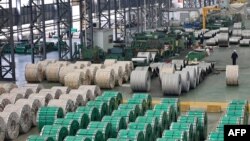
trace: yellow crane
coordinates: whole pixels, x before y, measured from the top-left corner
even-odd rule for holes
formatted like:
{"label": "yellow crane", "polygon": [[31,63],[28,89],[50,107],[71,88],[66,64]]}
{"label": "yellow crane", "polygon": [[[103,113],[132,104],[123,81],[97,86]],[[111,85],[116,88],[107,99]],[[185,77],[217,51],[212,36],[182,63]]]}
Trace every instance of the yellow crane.
{"label": "yellow crane", "polygon": [[208,7],[203,7],[202,9],[203,23],[203,29],[206,29],[206,22],[207,16],[210,11],[219,11],[222,9],[216,6],[206,6]]}

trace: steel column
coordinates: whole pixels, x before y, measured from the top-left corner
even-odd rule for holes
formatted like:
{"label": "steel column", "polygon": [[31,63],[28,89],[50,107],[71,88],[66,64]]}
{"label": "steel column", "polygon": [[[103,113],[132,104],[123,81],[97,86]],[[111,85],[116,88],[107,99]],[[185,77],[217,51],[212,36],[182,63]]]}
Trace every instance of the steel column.
{"label": "steel column", "polygon": [[126,34],[126,9],[127,1],[124,2],[125,7],[121,7],[121,0],[114,0],[115,16],[115,40],[121,40],[123,39],[125,43],[127,39]]}
{"label": "steel column", "polygon": [[98,11],[98,21],[99,27],[100,29],[107,28],[111,28],[111,14],[110,12],[111,0],[99,0],[97,1]]}

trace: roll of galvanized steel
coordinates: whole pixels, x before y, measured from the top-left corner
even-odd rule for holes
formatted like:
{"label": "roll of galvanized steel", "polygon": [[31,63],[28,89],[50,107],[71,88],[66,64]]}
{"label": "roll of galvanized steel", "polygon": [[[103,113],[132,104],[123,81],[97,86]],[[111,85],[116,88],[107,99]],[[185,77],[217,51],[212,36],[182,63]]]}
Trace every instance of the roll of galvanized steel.
{"label": "roll of galvanized steel", "polygon": [[118,106],[117,106],[116,102],[117,103],[115,98],[113,97],[108,97],[100,96],[96,98],[95,101],[97,101],[106,102],[108,106],[108,111],[109,115],[115,110],[116,110]]}
{"label": "roll of galvanized steel", "polygon": [[165,111],[155,110],[148,110],[145,114],[145,116],[150,117],[157,117],[159,120],[160,132],[161,132],[166,129],[167,129],[167,125],[169,125],[168,121],[167,120],[167,113]]}
{"label": "roll of galvanized steel", "polygon": [[44,61],[39,61],[37,64],[41,65],[42,72],[43,78],[47,79],[46,78],[46,67],[53,62],[49,61],[50,60],[42,60]]}
{"label": "roll of galvanized steel", "polygon": [[132,129],[127,130],[121,129],[123,130],[120,130],[117,136],[118,139],[127,139],[135,141],[145,141],[144,135],[142,131],[140,131]]}
{"label": "roll of galvanized steel", "polygon": [[42,130],[40,134],[40,136],[49,136],[53,137],[54,140],[59,141],[63,141],[64,139],[68,134],[67,128],[63,126],[59,125],[45,125]]}
{"label": "roll of galvanized steel", "polygon": [[93,93],[91,94],[94,94],[95,97],[102,95],[102,93],[100,87],[97,85],[82,85],[77,89],[82,90],[89,90]]}
{"label": "roll of galvanized steel", "polygon": [[20,122],[18,114],[15,112],[8,111],[6,112],[1,112],[0,115],[0,121],[1,121],[0,123],[1,127],[0,125],[1,131],[0,138],[6,139],[13,140],[17,138],[19,134],[19,130],[20,126],[19,127]]}
{"label": "roll of galvanized steel", "polygon": [[28,82],[40,82],[44,80],[43,75],[42,68],[41,64],[27,64],[25,67],[25,80]]}
{"label": "roll of galvanized steel", "polygon": [[82,69],[86,66],[84,64],[78,63],[76,64],[75,62],[74,64],[70,64],[67,66],[65,67],[72,67],[76,69]]}
{"label": "roll of galvanized steel", "polygon": [[250,42],[250,39],[242,39],[241,41],[240,39],[240,43],[239,41],[240,46],[249,46]]}
{"label": "roll of galvanized steel", "polygon": [[217,44],[217,40],[214,36],[214,38],[211,38],[205,41],[206,45],[209,46],[215,46]]}
{"label": "roll of galvanized steel", "polygon": [[136,70],[132,71],[132,72],[130,76],[130,86],[133,91],[146,91],[144,92],[150,91],[151,87],[151,79],[150,74],[147,70],[145,71],[141,71]]}
{"label": "roll of galvanized steel", "polygon": [[162,87],[163,95],[180,95],[182,90],[181,79],[181,78],[180,74],[163,74],[161,79],[161,83]]}
{"label": "roll of galvanized steel", "polygon": [[68,94],[69,93],[71,89],[69,87],[63,86],[54,86],[50,89],[55,90],[60,89],[62,92],[62,94]]}
{"label": "roll of galvanized steel", "polygon": [[0,94],[0,99],[1,105],[2,103],[4,107],[9,104],[13,104],[18,100],[23,98],[23,95],[18,93],[5,93],[1,95]]}
{"label": "roll of galvanized steel", "polygon": [[83,99],[82,95],[78,94],[70,94],[72,95],[68,94],[65,94],[61,95],[59,99],[62,100],[69,100],[69,99],[73,101],[74,102],[74,106],[73,111],[74,111],[80,106],[82,106],[83,100]]}
{"label": "roll of galvanized steel", "polygon": [[76,111],[76,112],[85,113],[87,114],[91,122],[92,121],[99,121],[100,119],[100,114],[97,108],[95,107],[87,107],[81,106],[77,108]]}
{"label": "roll of galvanized steel", "polygon": [[26,141],[54,141],[54,139],[52,137],[48,136],[44,136],[34,135],[30,135],[27,139]]}
{"label": "roll of galvanized steel", "polygon": [[5,90],[5,92],[9,93],[12,89],[17,88],[19,87],[15,84],[13,83],[0,83],[0,87],[4,88]]}
{"label": "roll of galvanized steel", "polygon": [[46,77],[48,81],[53,82],[59,82],[59,73],[62,66],[57,64],[49,64],[46,69]]}
{"label": "roll of galvanized steel", "polygon": [[163,65],[159,67],[160,74],[160,78],[162,78],[162,75],[165,74],[174,74],[176,69],[175,67],[177,66],[170,64],[161,64]]}
{"label": "roll of galvanized steel", "polygon": [[45,87],[41,84],[26,84],[21,87],[28,88],[32,89],[34,93],[39,93],[40,90],[44,88]]}
{"label": "roll of galvanized steel", "polygon": [[35,99],[39,100],[42,105],[43,106],[47,106],[50,100],[54,99],[53,98],[51,94],[46,94],[40,95],[36,93],[34,93],[30,95],[29,98],[30,99]]}
{"label": "roll of galvanized steel", "polygon": [[83,72],[84,76],[82,79],[82,83],[80,84],[85,85],[90,85],[91,83],[91,79],[90,70],[87,68],[83,68],[85,69],[75,69],[74,72]]}
{"label": "roll of galvanized steel", "polygon": [[111,123],[107,122],[90,122],[87,128],[88,129],[98,129],[103,133],[105,140],[106,140],[112,136],[112,127]]}
{"label": "roll of galvanized steel", "polygon": [[188,68],[188,65],[187,68],[184,68],[183,71],[188,71],[190,76],[190,88],[192,89],[196,88],[197,84],[197,73],[195,68]]}
{"label": "roll of galvanized steel", "polygon": [[127,124],[131,122],[134,122],[135,120],[135,116],[133,110],[127,109],[123,109],[125,110],[114,110],[112,114],[112,116],[124,117],[126,121]]}
{"label": "roll of galvanized steel", "polygon": [[178,139],[184,141],[188,141],[187,135],[186,131],[172,130],[165,130],[162,135],[162,138],[169,139],[169,138],[172,139]]}
{"label": "roll of galvanized steel", "polygon": [[44,126],[47,125],[53,125],[54,121],[58,118],[62,118],[64,117],[63,110],[62,108],[56,107],[43,107],[39,108],[39,109],[37,113],[37,123],[39,131],[41,131]]}
{"label": "roll of galvanized steel", "polygon": [[78,131],[76,135],[78,136],[82,136],[91,138],[92,141],[104,141],[105,139],[104,135],[103,134],[100,130],[96,129],[82,129],[78,130]]}
{"label": "roll of galvanized steel", "polygon": [[124,63],[128,64],[130,70],[133,70],[134,68],[133,62],[131,61],[119,61],[116,63]]}
{"label": "roll of galvanized steel", "polygon": [[76,94],[77,95],[81,95],[83,98],[82,104],[80,105],[86,105],[87,102],[91,100],[94,100],[95,96],[94,95],[91,91],[92,90],[84,89],[86,90],[82,90],[78,89],[80,90],[71,90],[69,94],[70,95]]}
{"label": "roll of galvanized steel", "polygon": [[74,110],[74,102],[72,100],[68,99],[69,100],[61,99],[53,99],[49,101],[48,106],[62,107],[60,108],[62,108],[64,112],[64,116],[67,112],[73,112]]}
{"label": "roll of galvanized steel", "polygon": [[21,88],[15,88],[10,91],[10,93],[17,93],[22,94],[24,98],[28,98],[31,93],[32,95],[33,91],[33,90],[29,88],[25,88],[19,87]]}
{"label": "roll of galvanized steel", "polygon": [[41,89],[39,93],[40,95],[43,94],[47,94],[48,93],[52,95],[53,99],[59,99],[59,98],[62,93],[63,92],[59,89],[42,89],[42,91]]}
{"label": "roll of galvanized steel", "polygon": [[64,80],[65,82],[65,86],[67,86],[72,89],[78,89],[79,87],[79,86],[83,84],[83,80],[85,79],[84,77],[84,73],[82,72],[70,72],[72,73],[68,73],[65,77]]}
{"label": "roll of galvanized steel", "polygon": [[105,67],[111,66],[116,63],[117,63],[117,59],[105,59],[104,64]]}
{"label": "roll of galvanized steel", "polygon": [[224,141],[224,132],[214,131],[212,131],[209,135],[208,137],[209,141]]}
{"label": "roll of galvanized steel", "polygon": [[54,64],[62,66],[67,66],[71,64],[70,62],[66,61],[58,61]]}
{"label": "roll of galvanized steel", "polygon": [[171,122],[175,122],[176,120],[175,112],[174,107],[172,104],[164,103],[166,104],[158,104],[154,106],[154,110],[161,110],[166,112],[167,114],[167,119],[169,124],[166,126],[169,127]]}
{"label": "roll of galvanized steel", "polygon": [[221,47],[228,46],[228,43],[229,37],[228,33],[220,33],[218,36],[218,45]]}
{"label": "roll of galvanized steel", "polygon": [[106,102],[98,101],[89,101],[86,105],[86,106],[91,107],[96,107],[99,111],[101,119],[102,117],[109,114],[109,111],[108,106]]}
{"label": "roll of galvanized steel", "polygon": [[119,131],[119,130],[124,129],[126,129],[127,126],[126,121],[124,117],[120,117],[116,116],[118,117],[110,116],[105,116],[102,118],[102,122],[108,122],[112,124],[111,135],[112,138],[116,138]]}
{"label": "roll of galvanized steel", "polygon": [[75,67],[63,66],[65,67],[61,67],[59,71],[59,81],[61,84],[65,84],[65,82],[64,77],[69,73],[75,70],[76,68],[77,67],[73,68]]}
{"label": "roll of galvanized steel", "polygon": [[235,36],[240,36],[241,38],[242,34],[242,30],[241,29],[239,30],[233,30],[232,35]]}
{"label": "roll of galvanized steel", "polygon": [[20,133],[27,133],[30,129],[32,125],[32,114],[31,107],[27,104],[10,104],[5,107],[4,112],[16,112],[18,114],[20,123],[19,121],[20,129],[19,127]]}
{"label": "roll of galvanized steel", "polygon": [[171,63],[176,65],[176,70],[180,70],[178,71],[183,70],[181,69],[185,67],[185,61],[180,59],[174,59],[170,62],[173,62]]}
{"label": "roll of galvanized steel", "polygon": [[175,110],[175,117],[176,115],[175,120],[175,122],[178,116],[180,116],[180,100],[177,98],[162,98],[161,100],[161,104],[172,104]]}
{"label": "roll of galvanized steel", "polygon": [[66,141],[91,141],[92,138],[83,136],[68,136],[63,140]]}
{"label": "roll of galvanized steel", "polygon": [[90,76],[91,84],[93,85],[95,83],[95,79],[96,73],[98,69],[97,67],[90,67],[92,66],[88,67],[88,68],[90,72]]}
{"label": "roll of galvanized steel", "polygon": [[181,83],[182,91],[184,92],[188,92],[190,88],[190,78],[189,71],[184,70],[182,71],[177,71],[174,73],[179,74],[180,74],[181,78]]}
{"label": "roll of galvanized steel", "polygon": [[127,104],[138,104],[140,107],[141,114],[144,115],[144,114],[148,108],[148,105],[145,99],[129,99],[127,102]]}
{"label": "roll of galvanized steel", "polygon": [[142,115],[141,110],[138,104],[120,104],[118,108],[118,110],[133,110],[135,117],[137,117],[141,115],[141,113]]}
{"label": "roll of galvanized steel", "polygon": [[229,86],[235,86],[239,85],[239,66],[237,65],[227,65],[226,68],[226,84]]}
{"label": "roll of galvanized steel", "polygon": [[87,67],[87,66],[91,66],[92,65],[90,61],[76,61],[75,64],[81,64]]}
{"label": "roll of galvanized steel", "polygon": [[132,68],[131,70],[129,65],[128,64],[130,63],[122,62],[119,61],[119,62],[113,65],[113,66],[117,66],[122,67],[123,75],[122,73],[123,77],[123,82],[127,82],[129,80],[130,74],[132,70]]}
{"label": "roll of galvanized steel", "polygon": [[91,64],[90,68],[91,67],[97,67],[99,69],[104,69],[105,68],[104,64]]}
{"label": "roll of galvanized steel", "polygon": [[36,121],[38,109],[42,106],[41,102],[39,100],[35,99],[20,99],[14,103],[20,105],[24,104],[22,105],[28,104],[31,108],[32,122],[33,126],[36,126],[37,124],[37,119]]}
{"label": "roll of galvanized steel", "polygon": [[243,38],[248,39],[250,39],[250,30],[242,30],[242,34]]}
{"label": "roll of galvanized steel", "polygon": [[188,116],[184,115],[186,116],[180,116],[177,121],[179,123],[189,123],[193,125],[193,131],[194,141],[200,141],[200,134],[201,128],[199,126],[199,122],[197,117],[193,116]]}
{"label": "roll of galvanized steel", "polygon": [[150,62],[152,58],[151,57],[151,52],[138,52],[137,54],[137,58],[146,58],[147,63],[149,63]]}
{"label": "roll of galvanized steel", "polygon": [[192,141],[194,139],[193,132],[193,125],[190,123],[183,123],[173,122],[170,127],[169,129],[171,130],[186,131],[187,135],[187,140]]}
{"label": "roll of galvanized steel", "polygon": [[[191,66],[186,66],[186,68],[194,68],[196,73],[196,85],[197,85],[201,82],[199,81],[200,79],[200,73],[198,65],[195,65]],[[189,71],[189,73],[190,73],[190,72]]]}
{"label": "roll of galvanized steel", "polygon": [[78,112],[80,113],[76,112],[70,112],[65,115],[65,119],[73,119],[78,121],[79,125],[79,129],[86,129],[90,121],[88,115],[89,114],[84,113],[82,113]]}
{"label": "roll of galvanized steel", "polygon": [[107,69],[113,69],[115,73],[115,82],[117,86],[121,86],[123,83],[123,71],[121,66],[111,66],[106,68]]}
{"label": "roll of galvanized steel", "polygon": [[153,131],[152,133],[152,128],[151,124],[147,123],[131,123],[128,125],[128,129],[130,130],[132,129],[134,130],[143,131],[144,135],[144,140],[147,141],[152,141],[153,139],[153,134],[152,136]]}
{"label": "roll of galvanized steel", "polygon": [[76,135],[77,132],[79,128],[79,124],[77,120],[62,118],[58,118],[60,119],[56,119],[53,124],[54,125],[60,125],[66,127],[68,131],[68,135],[72,135],[72,136]]}
{"label": "roll of galvanized steel", "polygon": [[97,70],[95,78],[96,85],[97,85],[101,88],[105,88],[110,89],[114,88],[115,84],[115,74],[114,70],[106,69],[100,69],[98,70]]}
{"label": "roll of galvanized steel", "polygon": [[107,97],[114,97],[116,99],[117,105],[120,105],[122,103],[123,99],[122,93],[121,93],[117,91],[104,91],[102,95],[102,96]]}

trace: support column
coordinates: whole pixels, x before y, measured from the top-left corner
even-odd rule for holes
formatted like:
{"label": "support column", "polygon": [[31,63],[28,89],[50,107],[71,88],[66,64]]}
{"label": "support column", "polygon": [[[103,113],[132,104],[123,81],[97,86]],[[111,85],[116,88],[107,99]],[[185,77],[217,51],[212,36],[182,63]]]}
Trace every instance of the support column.
{"label": "support column", "polygon": [[111,0],[99,0],[97,1],[98,11],[98,21],[99,27],[100,29],[107,28],[111,28],[111,15],[110,10]]}

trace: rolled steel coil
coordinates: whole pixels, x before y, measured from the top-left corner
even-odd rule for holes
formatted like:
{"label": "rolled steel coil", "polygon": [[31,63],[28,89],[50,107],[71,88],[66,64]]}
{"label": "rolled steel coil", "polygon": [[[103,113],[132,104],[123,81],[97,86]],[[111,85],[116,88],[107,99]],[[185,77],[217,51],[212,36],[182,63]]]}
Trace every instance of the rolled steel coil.
{"label": "rolled steel coil", "polygon": [[118,139],[127,139],[135,141],[145,141],[144,135],[142,131],[140,131],[132,129],[127,130],[121,129],[123,130],[120,130],[117,136]]}
{"label": "rolled steel coil", "polygon": [[64,94],[62,95],[61,95],[59,99],[65,100],[69,100],[69,99],[73,101],[74,103],[74,110],[72,111],[74,111],[80,106],[82,106],[83,100],[83,99],[82,95],[78,94]]}
{"label": "rolled steel coil", "polygon": [[206,71],[202,69],[199,68],[199,83],[200,83],[205,79],[206,75]]}
{"label": "rolled steel coil", "polygon": [[150,74],[147,70],[143,71],[134,70],[134,72],[133,70],[130,76],[130,85],[131,89],[135,92],[136,91],[146,91],[144,92],[150,91],[151,87],[151,79]]}
{"label": "rolled steel coil", "polygon": [[185,68],[194,68],[196,71],[196,85],[197,85],[201,82],[199,81],[200,79],[200,73],[198,65],[193,65],[195,66],[188,66]]}
{"label": "rolled steel coil", "polygon": [[150,93],[134,93],[132,98],[135,99],[139,99],[137,100],[142,99],[144,99],[147,103],[148,110],[149,109],[153,108],[152,107],[152,97]]}
{"label": "rolled steel coil", "polygon": [[42,72],[43,78],[47,79],[46,78],[46,69],[48,65],[52,63],[50,60],[46,60],[42,61],[39,61],[37,64],[41,65]]}
{"label": "rolled steel coil", "polygon": [[91,130],[89,129],[98,129],[103,133],[105,140],[106,140],[112,136],[112,127],[111,123],[107,122],[103,122],[97,121],[99,122],[92,122],[94,121],[90,122],[87,128],[87,129]]}
{"label": "rolled steel coil", "polygon": [[217,44],[217,40],[215,38],[211,38],[205,41],[205,42],[207,46],[215,46]]}
{"label": "rolled steel coil", "polygon": [[2,103],[4,107],[9,104],[13,104],[18,100],[23,98],[23,95],[18,93],[5,93],[1,95],[0,96],[1,105]]}
{"label": "rolled steel coil", "polygon": [[85,69],[75,69],[74,72],[83,72],[83,76],[84,76],[82,79],[82,83],[80,84],[85,85],[90,85],[91,83],[91,77],[90,70],[87,68],[83,68]]}
{"label": "rolled steel coil", "polygon": [[161,104],[170,104],[174,106],[175,112],[175,119],[177,119],[177,118],[180,114],[180,100],[177,98],[165,98],[161,99]]}
{"label": "rolled steel coil", "polygon": [[221,32],[219,33],[228,33],[229,32],[229,28],[227,27],[220,27],[219,31]]}
{"label": "rolled steel coil", "polygon": [[149,63],[151,61],[152,57],[151,56],[151,52],[138,52],[137,55],[138,58],[146,58],[147,63]]}
{"label": "rolled steel coil", "polygon": [[40,82],[44,80],[43,75],[42,68],[41,64],[27,64],[25,67],[25,80],[28,82]]}
{"label": "rolled steel coil", "polygon": [[115,84],[115,74],[114,70],[106,69],[100,69],[98,70],[97,70],[95,78],[96,85],[97,85],[101,88],[105,88],[110,89],[114,88]]}
{"label": "rolled steel coil", "polygon": [[134,69],[136,70],[145,71],[149,71],[151,74],[153,72],[151,67],[149,66],[138,66]]}
{"label": "rolled steel coil", "polygon": [[133,110],[135,117],[137,117],[141,115],[142,115],[141,109],[139,105],[140,104],[120,104],[118,108],[118,110]]}
{"label": "rolled steel coil", "polygon": [[1,87],[0,88],[0,95],[4,93],[6,93],[5,89]]}
{"label": "rolled steel coil", "polygon": [[35,99],[39,100],[42,105],[43,106],[47,106],[49,102],[49,101],[53,99],[53,96],[52,95],[47,93],[42,95],[36,94],[38,93],[34,93],[30,95],[28,99]]}
{"label": "rolled steel coil", "polygon": [[100,130],[96,129],[79,129],[77,133],[77,136],[82,136],[86,137],[91,138],[92,141],[104,141],[105,139],[103,134]]}
{"label": "rolled steel coil", "polygon": [[54,141],[54,139],[52,137],[46,136],[32,135],[30,135],[27,139],[27,141]]}
{"label": "rolled steel coil", "polygon": [[20,124],[19,119],[19,117],[17,113],[15,112],[8,111],[6,112],[1,112],[0,115],[0,122],[1,120],[0,124],[1,132],[0,131],[1,138],[4,138],[5,135],[5,139],[13,140],[17,138],[19,134],[19,127],[20,129],[19,122]]}
{"label": "rolled steel coil", "polygon": [[110,115],[115,109],[117,109],[116,99],[113,97],[108,97],[100,96],[96,98],[95,101],[97,101],[106,102],[108,106],[108,111]]}
{"label": "rolled steel coil", "polygon": [[74,102],[72,100],[68,99],[69,100],[61,99],[53,99],[48,103],[48,107],[49,106],[61,107],[63,109],[64,113],[64,115],[68,112],[73,112],[74,110]]}
{"label": "rolled steel coil", "polygon": [[170,127],[170,130],[173,130],[186,131],[187,135],[187,140],[191,141],[194,140],[194,135],[193,137],[194,134],[193,129],[193,125],[190,123],[181,123],[173,122]]}
{"label": "rolled steel coil", "polygon": [[21,104],[25,105],[26,104],[30,106],[31,107],[32,123],[34,126],[37,126],[37,120],[36,122],[37,114],[38,110],[42,105],[39,100],[35,99],[20,99],[14,104],[23,105]]}
{"label": "rolled steel coil", "polygon": [[182,68],[184,68],[186,64],[185,65],[185,60],[178,59],[174,59],[171,61],[173,62],[171,63],[176,65],[176,70],[182,70]]}
{"label": "rolled steel coil", "polygon": [[34,93],[39,93],[40,90],[44,88],[45,87],[41,84],[26,84],[23,86],[21,87],[28,88],[32,89]]}
{"label": "rolled steel coil", "polygon": [[66,66],[70,65],[71,63],[67,61],[57,61],[55,64],[55,65]]}
{"label": "rolled steel coil", "polygon": [[233,28],[234,29],[241,29],[242,27],[242,26],[241,22],[237,23],[234,23]]}
{"label": "rolled steel coil", "polygon": [[93,141],[91,139],[93,138],[82,136],[83,135],[79,135],[77,136],[68,136],[63,140],[66,141]]}
{"label": "rolled steel coil", "polygon": [[229,39],[229,43],[234,44],[238,44],[241,39],[241,37],[230,37]]}
{"label": "rolled steel coil", "polygon": [[29,88],[25,88],[19,87],[21,88],[15,88],[10,91],[10,93],[17,93],[22,94],[24,98],[28,98],[31,93],[32,95],[33,91],[33,90]]}
{"label": "rolled steel coil", "polygon": [[180,116],[177,121],[177,123],[188,123],[193,125],[194,140],[195,141],[200,141],[200,130],[201,130],[199,126],[198,118],[194,116],[190,116],[184,115],[186,116]]}
{"label": "rolled steel coil", "polygon": [[72,119],[77,120],[79,124],[79,128],[82,129],[86,129],[90,121],[90,120],[87,113],[82,113],[78,112],[80,113],[74,112],[70,112],[66,114],[65,118],[68,119]]}
{"label": "rolled steel coil", "polygon": [[125,118],[121,117],[105,116],[102,118],[102,122],[110,122],[112,125],[111,137],[114,138],[116,138],[119,131],[119,130],[124,129],[126,129],[127,125],[126,124]]}
{"label": "rolled steel coil", "polygon": [[91,64],[90,67],[97,67],[99,69],[104,69],[105,67],[105,65],[103,64]]}
{"label": "rolled steel coil", "polygon": [[89,90],[93,93],[91,94],[94,94],[95,97],[102,95],[102,93],[100,87],[97,85],[82,85],[77,89],[82,90]]}
{"label": "rolled steel coil", "polygon": [[250,39],[243,39],[241,40],[240,41],[240,45],[243,46],[249,46],[250,42]]}
{"label": "rolled steel coil", "polygon": [[69,94],[70,95],[81,95],[83,98],[82,104],[80,105],[86,105],[87,102],[91,100],[94,100],[95,98],[94,94],[90,91],[92,90],[85,89],[87,90],[71,90]]}
{"label": "rolled steel coil", "polygon": [[62,118],[64,117],[63,110],[62,108],[58,107],[40,107],[37,113],[37,123],[39,131],[41,131],[44,126],[47,125],[53,125],[54,121],[58,118]]}
{"label": "rolled steel coil", "polygon": [[145,116],[150,117],[157,117],[159,121],[159,129],[161,134],[163,130],[169,128],[167,127],[169,124],[167,118],[167,113],[165,111],[157,110],[148,110],[145,114]]}
{"label": "rolled steel coil", "polygon": [[134,130],[143,131],[144,135],[144,140],[147,141],[152,141],[153,139],[152,128],[151,124],[147,123],[131,123],[128,125],[128,129],[131,130],[131,129]]}
{"label": "rolled steel coil", "polygon": [[135,116],[133,110],[129,109],[124,109],[122,110],[114,110],[112,114],[112,116],[116,117],[116,116],[120,117],[124,117],[126,121],[126,122],[128,126],[128,123],[136,121],[135,120]]}
{"label": "rolled steel coil", "polygon": [[59,73],[62,66],[63,65],[53,64],[49,64],[46,69],[46,77],[48,81],[53,82],[59,82]]}
{"label": "rolled steel coil", "polygon": [[197,73],[195,68],[185,68],[184,70],[189,72],[190,78],[190,88],[192,88],[192,89],[196,88],[197,84],[196,80],[197,82]]}
{"label": "rolled steel coil", "polygon": [[180,95],[182,90],[181,78],[180,74],[163,74],[162,77],[161,81],[163,94],[166,95]]}
{"label": "rolled steel coil", "polygon": [[105,68],[108,69],[114,70],[115,74],[115,82],[117,86],[121,86],[123,82],[123,71],[121,66],[113,66]]}
{"label": "rolled steel coil", "polygon": [[154,106],[154,110],[161,110],[166,112],[167,114],[167,118],[168,122],[167,127],[169,127],[171,123],[177,120],[176,117],[177,117],[175,113],[175,110],[173,104],[166,103],[164,104],[158,104]]}
{"label": "rolled steel coil", "polygon": [[206,71],[206,75],[207,74],[211,73],[213,68],[213,64],[212,63],[200,62],[198,66],[200,69]]}
{"label": "rolled steel coil", "polygon": [[182,92],[188,92],[190,88],[190,76],[188,71],[184,70],[182,71],[177,71],[174,73],[179,74],[180,74],[181,78],[181,82]]}
{"label": "rolled steel coil", "polygon": [[48,93],[52,95],[53,99],[59,99],[59,98],[62,93],[63,92],[59,89],[43,89],[38,93],[41,94],[47,94]]}
{"label": "rolled steel coil", "polygon": [[131,61],[120,61],[116,62],[119,64],[120,63],[124,63],[128,64],[130,70],[132,71],[134,68],[133,62]]}
{"label": "rolled steel coil", "polygon": [[105,59],[104,64],[105,67],[111,66],[115,64],[116,62],[117,64],[117,59]]}
{"label": "rolled steel coil", "polygon": [[72,67],[76,69],[82,69],[86,66],[84,64],[78,63],[73,63],[75,64],[71,64],[65,67]]}
{"label": "rolled steel coil", "polygon": [[95,83],[95,79],[96,73],[98,69],[97,67],[91,67],[91,66],[88,68],[90,72],[90,76],[91,84],[93,85]]}
{"label": "rolled steel coil", "polygon": [[145,112],[147,111],[148,107],[147,108],[148,105],[145,99],[129,99],[127,103],[128,104],[138,104],[140,107],[141,114],[144,115]]}
{"label": "rolled steel coil", "polygon": [[172,130],[165,130],[162,135],[162,138],[168,139],[168,138],[181,140],[184,141],[188,141],[187,134],[187,132],[186,131]]}
{"label": "rolled steel coil", "polygon": [[73,70],[77,68],[66,66],[65,67],[61,67],[61,69],[59,71],[59,82],[62,84],[64,84],[64,77],[69,73],[73,71],[75,71]]}
{"label": "rolled steel coil", "polygon": [[243,38],[248,39],[250,39],[250,30],[242,30],[242,34]]}
{"label": "rolled steel coil", "polygon": [[106,102],[98,101],[89,101],[86,105],[86,106],[91,107],[96,107],[99,111],[101,119],[102,117],[109,114],[109,111],[108,106]]}
{"label": "rolled steel coil", "polygon": [[85,66],[86,67],[91,66],[92,65],[90,61],[76,61],[75,64],[81,64]]}
{"label": "rolled steel coil", "polygon": [[66,136],[68,135],[68,131],[66,127],[59,125],[45,125],[42,130],[40,134],[40,136],[49,136],[54,137],[52,138],[56,141],[63,141]]}
{"label": "rolled steel coil", "polygon": [[163,74],[171,74],[175,73],[176,67],[176,65],[175,64],[171,65],[173,64],[161,64],[161,66],[159,66],[160,75],[160,79],[161,78]]}
{"label": "rolled steel coil", "polygon": [[90,121],[100,121],[100,115],[98,109],[95,107],[89,107],[81,106],[77,108],[76,112],[79,113],[86,113],[88,116]]}
{"label": "rolled steel coil", "polygon": [[0,86],[1,87],[5,89],[5,92],[9,93],[12,89],[17,88],[19,87],[15,84],[13,83],[1,83]]}
{"label": "rolled steel coil", "polygon": [[235,86],[239,85],[239,66],[237,65],[227,65],[226,68],[226,84],[229,86]]}
{"label": "rolled steel coil", "polygon": [[60,89],[62,92],[62,94],[68,94],[69,93],[71,89],[69,87],[63,86],[54,86],[50,89],[55,90]]}
{"label": "rolled steel coil", "polygon": [[237,36],[241,37],[242,35],[242,30],[240,29],[238,30],[233,30],[232,34],[233,36]]}
{"label": "rolled steel coil", "polygon": [[104,91],[102,96],[105,97],[112,97],[116,99],[117,105],[120,105],[122,103],[123,99],[122,93],[121,93],[117,91]]}
{"label": "rolled steel coil", "polygon": [[66,86],[72,89],[78,89],[80,85],[84,84],[83,83],[84,78],[85,80],[84,76],[84,72],[70,72],[72,73],[68,73],[65,77],[64,79],[65,81],[65,86]]}
{"label": "rolled steel coil", "polygon": [[115,64],[112,66],[117,66],[122,67],[123,75],[122,73],[123,77],[123,82],[127,82],[129,80],[129,76],[132,70],[130,68],[128,64],[129,63],[123,62],[119,62]]}
{"label": "rolled steel coil", "polygon": [[17,113],[19,118],[19,122],[20,128],[19,127],[20,133],[27,133],[30,129],[32,125],[32,114],[31,107],[27,104],[10,104],[5,107],[4,112],[15,112]]}
{"label": "rolled steel coil", "polygon": [[59,118],[55,120],[53,124],[54,125],[60,125],[66,127],[68,131],[68,135],[74,136],[78,130],[79,128],[79,124],[77,120],[63,118]]}
{"label": "rolled steel coil", "polygon": [[229,37],[228,33],[220,33],[218,36],[218,45],[221,47],[228,46]]}

